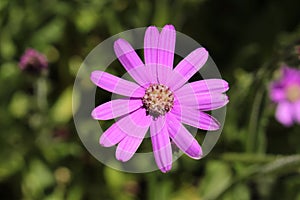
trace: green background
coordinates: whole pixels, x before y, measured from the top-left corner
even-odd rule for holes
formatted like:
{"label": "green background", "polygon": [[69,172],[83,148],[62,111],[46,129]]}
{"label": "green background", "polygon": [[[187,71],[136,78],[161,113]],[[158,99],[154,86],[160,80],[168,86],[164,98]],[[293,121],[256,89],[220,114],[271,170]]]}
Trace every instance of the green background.
{"label": "green background", "polygon": [[[158,0],[154,1],[146,0],[90,0],[76,1],[40,0],[0,0],[0,199],[66,199],[70,200],[83,199],[116,199],[120,200],[141,199],[159,200],[238,199],[300,199],[300,131],[299,124],[288,128],[278,123],[274,117],[275,106],[268,98],[268,88],[271,81],[279,75],[278,69],[284,63],[299,68],[299,54],[294,50],[300,41],[300,1],[296,0]],[[177,30],[191,37],[206,48],[216,63],[224,79],[230,83],[226,122],[220,139],[211,153],[199,162],[184,156],[174,163],[172,171],[165,175],[159,171],[142,174],[132,174],[115,171],[99,162],[86,151],[76,132],[72,118],[72,87],[78,69],[83,60],[94,47],[110,36],[129,29],[154,25],[161,27],[169,23],[173,24]],[[18,66],[19,59],[28,47],[34,48],[46,55],[49,61],[48,74],[32,74],[20,70]],[[200,143],[203,138],[200,132]],[[104,127],[109,125],[103,121]],[[123,68],[118,63],[116,67]]]}

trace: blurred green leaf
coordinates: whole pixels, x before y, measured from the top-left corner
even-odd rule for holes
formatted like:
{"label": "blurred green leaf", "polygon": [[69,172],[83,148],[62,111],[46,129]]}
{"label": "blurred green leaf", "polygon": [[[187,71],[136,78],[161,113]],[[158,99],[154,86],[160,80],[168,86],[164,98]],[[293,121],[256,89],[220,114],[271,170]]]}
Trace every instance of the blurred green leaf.
{"label": "blurred green leaf", "polygon": [[50,116],[53,121],[54,122],[60,124],[67,123],[72,117],[72,87],[67,87],[69,88],[66,88],[57,100],[51,109],[50,114]]}
{"label": "blurred green leaf", "polygon": [[31,40],[32,38],[31,44],[33,44],[35,46],[39,46],[48,47],[46,46],[50,43],[56,42],[61,38],[64,33],[63,30],[64,30],[65,22],[65,21],[60,18],[56,17],[58,18],[55,18],[45,25],[40,29],[33,34]]}
{"label": "blurred green leaf", "polygon": [[1,1],[0,2],[0,11],[2,11],[5,7],[6,9],[6,7],[8,4],[9,0],[3,0]]}
{"label": "blurred green leaf", "polygon": [[37,159],[34,159],[30,161],[28,170],[26,172],[25,170],[24,179],[22,183],[22,187],[25,197],[32,199],[41,199],[44,195],[45,189],[48,187],[52,186],[55,182],[54,177],[52,173],[47,165],[41,161]]}
{"label": "blurred green leaf", "polygon": [[0,80],[4,80],[5,81],[14,79],[18,76],[20,75],[20,71],[21,71],[19,67],[18,69],[17,63],[13,62],[6,62],[2,64],[0,68]]}
{"label": "blurred green leaf", "polygon": [[250,200],[251,198],[250,192],[249,189],[246,184],[241,183],[239,184],[234,187],[230,191],[226,193],[222,199],[226,200],[230,200],[238,198],[240,200]]}
{"label": "blurred green leaf", "polygon": [[167,200],[171,198],[172,185],[173,185],[171,181],[168,178],[164,177],[162,182],[159,177],[160,176],[156,176],[150,177],[152,175],[148,175],[150,178],[148,179],[149,183],[149,191],[151,191],[148,195],[148,199],[156,199]]}
{"label": "blurred green leaf", "polygon": [[116,170],[108,167],[105,167],[104,169],[104,173],[105,179],[111,191],[115,191],[112,194],[112,196],[116,199],[125,200],[129,200],[130,198],[131,200],[130,195],[125,189],[129,182],[133,180],[130,180],[131,176],[122,172]]}
{"label": "blurred green leaf", "polygon": [[70,74],[72,74],[75,78],[76,76],[78,71],[83,61],[83,59],[79,56],[74,56],[70,58],[69,61],[69,68]]}
{"label": "blurred green leaf", "polygon": [[94,28],[96,24],[100,22],[101,17],[100,12],[92,8],[84,8],[86,9],[81,9],[77,15],[76,16],[75,23],[77,27],[77,28],[80,32],[84,32],[85,33],[90,31]]}
{"label": "blurred green leaf", "polygon": [[0,165],[0,182],[4,180],[15,173],[19,170],[23,168],[24,164],[24,162],[23,155],[18,152],[14,151],[12,149],[8,151],[1,151],[0,156],[0,158],[5,158],[5,162],[4,160],[1,160]]}
{"label": "blurred green leaf", "polygon": [[19,118],[25,117],[25,116],[28,112],[30,108],[31,103],[31,99],[30,98],[26,93],[19,91],[14,94],[10,103],[9,108],[10,111],[14,117]]}
{"label": "blurred green leaf", "polygon": [[67,200],[81,200],[83,195],[83,187],[79,185],[74,185],[76,186],[71,187],[67,195]]}
{"label": "blurred green leaf", "polygon": [[105,177],[107,182],[109,186],[113,190],[119,190],[124,184],[126,179],[125,175],[121,172],[118,171],[114,169],[108,168],[110,167],[105,167],[104,172]]}
{"label": "blurred green leaf", "polygon": [[171,200],[186,200],[184,199],[193,200],[200,200],[202,199],[198,193],[197,190],[197,188],[191,185],[185,185],[183,186],[182,186],[179,190],[172,194],[172,196]]}
{"label": "blurred green leaf", "polygon": [[210,160],[207,164],[205,170],[205,174],[200,184],[200,194],[203,199],[215,199],[217,194],[229,185],[232,179],[232,173],[230,167],[225,163],[221,161]]}
{"label": "blurred green leaf", "polygon": [[169,14],[171,14],[170,11],[170,5],[168,1],[169,0],[158,0],[160,1],[156,1],[155,15],[153,16],[155,16],[153,20],[153,24],[157,25],[158,27],[162,27],[169,22],[170,19],[168,18],[170,17]]}
{"label": "blurred green leaf", "polygon": [[1,31],[0,40],[0,49],[1,57],[6,60],[10,60],[15,55],[16,51],[16,47],[11,37],[7,31],[8,30]]}

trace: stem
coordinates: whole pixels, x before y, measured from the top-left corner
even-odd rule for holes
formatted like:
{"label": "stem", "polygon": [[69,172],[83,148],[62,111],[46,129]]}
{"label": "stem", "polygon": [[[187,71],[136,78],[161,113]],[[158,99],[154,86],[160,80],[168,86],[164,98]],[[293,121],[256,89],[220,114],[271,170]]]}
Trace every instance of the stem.
{"label": "stem", "polygon": [[261,154],[243,153],[225,153],[218,157],[221,159],[230,162],[236,162],[253,163],[265,163],[273,161],[284,156],[280,155],[271,155]]}
{"label": "stem", "polygon": [[260,88],[257,93],[254,100],[253,107],[251,113],[249,122],[248,135],[246,147],[246,151],[249,152],[255,152],[257,148],[258,129],[258,122],[260,109],[263,97],[263,90],[264,89]]}
{"label": "stem", "polygon": [[37,101],[38,109],[43,113],[47,110],[48,104],[47,96],[48,90],[47,85],[47,81],[45,76],[42,75],[38,78],[37,83],[36,93],[37,95]]}
{"label": "stem", "polygon": [[[300,166],[300,155],[292,155],[290,156],[283,156],[265,164],[261,166],[250,166],[246,172],[238,177],[236,178],[230,183],[222,190],[216,195],[215,199],[219,199],[228,191],[233,187],[239,183],[246,180],[257,177],[262,177],[266,175],[271,175],[275,174],[278,176],[281,174],[287,173],[296,170],[298,170]],[[277,157],[275,156],[268,156],[270,160],[271,159]]]}

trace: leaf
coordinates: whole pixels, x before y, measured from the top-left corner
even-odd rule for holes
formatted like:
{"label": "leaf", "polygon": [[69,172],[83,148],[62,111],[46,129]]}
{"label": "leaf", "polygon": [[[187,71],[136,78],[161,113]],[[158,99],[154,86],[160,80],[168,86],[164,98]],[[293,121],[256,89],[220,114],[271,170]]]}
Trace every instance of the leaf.
{"label": "leaf", "polygon": [[57,17],[45,25],[40,29],[34,33],[31,43],[35,45],[33,46],[39,46],[45,44],[47,44],[58,41],[62,36],[64,34],[63,29],[64,31],[65,21],[58,17]]}
{"label": "leaf", "polygon": [[223,196],[225,197],[221,199],[228,200],[236,199],[238,197],[239,200],[249,200],[251,196],[250,197],[250,193],[249,189],[246,184],[241,184],[243,183],[239,184],[234,187]]}
{"label": "leaf", "polygon": [[75,24],[77,28],[80,32],[86,33],[90,31],[95,27],[98,22],[97,19],[98,21],[99,15],[99,11],[97,14],[97,11],[95,9],[91,8],[87,8],[79,11],[79,12],[76,16],[75,20]]}
{"label": "leaf", "polygon": [[29,166],[29,170],[24,174],[24,177],[22,185],[25,195],[29,199],[41,199],[41,197],[43,197],[44,190],[55,183],[54,177],[47,165],[41,161],[36,159],[35,159],[30,162]]}
{"label": "leaf", "polygon": [[14,94],[9,106],[9,109],[12,115],[17,118],[21,118],[25,116],[28,112],[30,107],[30,99],[28,95],[22,92],[18,92]]}
{"label": "leaf", "polygon": [[217,194],[221,191],[222,191],[230,184],[232,177],[232,173],[229,166],[225,163],[220,161],[209,161],[207,164],[205,171],[205,175],[200,184],[200,193],[202,198],[205,199],[215,199]]}
{"label": "leaf", "polygon": [[72,87],[69,87],[65,89],[65,90],[60,96],[54,105],[51,109],[50,114],[51,119],[56,123],[62,124],[66,123],[71,119],[72,115]]}
{"label": "leaf", "polygon": [[83,187],[78,185],[76,185],[72,187],[68,190],[67,200],[81,200],[83,195]]}
{"label": "leaf", "polygon": [[24,166],[24,162],[23,157],[20,153],[13,151],[8,151],[3,152],[3,150],[0,155],[1,158],[5,158],[5,162],[3,161],[0,162],[0,182],[16,172],[20,170]]}

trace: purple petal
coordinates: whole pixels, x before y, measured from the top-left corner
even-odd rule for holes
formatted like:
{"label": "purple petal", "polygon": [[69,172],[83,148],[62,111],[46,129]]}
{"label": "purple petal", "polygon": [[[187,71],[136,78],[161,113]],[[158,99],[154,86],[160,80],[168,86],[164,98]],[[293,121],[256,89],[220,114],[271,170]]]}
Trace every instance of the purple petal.
{"label": "purple petal", "polygon": [[171,25],[166,25],[163,29],[160,35],[156,27],[152,26],[147,29],[144,40],[144,49],[146,68],[147,73],[149,78],[148,77],[149,82],[153,83],[157,83],[166,84],[168,80],[172,73],[174,54],[176,34],[174,27]]}
{"label": "purple petal", "polygon": [[271,87],[270,95],[270,99],[274,102],[279,102],[285,99],[286,98],[286,94],[284,88],[280,87],[276,87],[274,84],[272,88]]}
{"label": "purple petal", "polygon": [[143,88],[138,85],[134,83],[120,78],[105,72],[99,71],[95,71],[91,73],[91,77],[90,78],[93,83],[99,87],[105,90],[118,94],[131,97],[143,97],[145,93],[145,92],[144,88]]}
{"label": "purple petal", "polygon": [[278,82],[283,86],[285,86],[291,83],[295,83],[296,82],[300,83],[300,71],[298,69],[289,67],[288,66],[284,66],[282,69],[282,76],[280,81]]}
{"label": "purple petal", "polygon": [[192,158],[196,159],[200,159],[202,155],[202,150],[196,139],[192,136],[184,126],[177,120],[173,114],[169,113],[168,113],[167,117],[168,127],[169,134],[172,139],[173,142],[186,154]]}
{"label": "purple petal", "polygon": [[158,56],[158,50],[157,50],[159,39],[159,33],[158,29],[154,26],[149,26],[151,27],[148,27],[145,33],[144,42],[144,50],[145,64],[157,64]]}
{"label": "purple petal", "polygon": [[159,83],[166,85],[170,85],[167,83],[169,83],[169,79],[171,78],[173,71],[171,68],[160,65],[158,65],[157,68],[157,74]]}
{"label": "purple petal", "polygon": [[149,73],[149,83],[158,83],[163,84],[168,86],[170,85],[169,82],[170,82],[169,80],[171,77],[173,73],[173,71],[171,68],[162,66],[160,65],[152,64],[148,64],[146,67],[146,71],[148,75]]}
{"label": "purple petal", "polygon": [[278,104],[275,116],[277,120],[281,123],[286,126],[291,126],[293,123],[293,112],[294,112],[293,108],[289,102],[282,102]]}
{"label": "purple petal", "polygon": [[152,122],[150,126],[150,131],[153,150],[155,160],[160,170],[165,173],[171,170],[172,164],[172,150],[170,141],[166,122],[164,117],[160,117],[156,120]]}
{"label": "purple petal", "polygon": [[191,78],[195,73],[199,71],[201,67],[205,64],[208,58],[208,52],[203,48],[200,48],[196,49],[192,52],[179,63],[174,70],[174,73],[173,73],[171,85],[172,85],[172,89],[175,90],[179,88]]}
{"label": "purple petal", "polygon": [[193,94],[189,94],[185,95],[177,96],[177,93],[175,93],[176,97],[174,103],[174,105],[179,104],[179,106],[187,107],[191,107],[195,109],[200,109],[198,110],[205,111],[214,110],[220,108],[224,106],[229,102],[228,97],[227,95],[220,93],[213,93]]}
{"label": "purple petal", "polygon": [[168,25],[164,26],[160,34],[158,46],[158,53],[157,70],[157,74],[159,82],[160,83],[166,85],[168,81],[168,80],[171,76],[173,69],[173,64],[175,47],[176,37],[176,33],[175,29],[173,25]]}
{"label": "purple petal", "polygon": [[113,119],[120,116],[127,114],[143,106],[141,99],[119,99],[117,100],[113,100],[103,104],[95,108],[92,112],[92,117],[97,120],[106,120]]}
{"label": "purple petal", "polygon": [[158,46],[158,62],[157,62],[159,65],[173,69],[174,52],[175,48],[176,37],[176,33],[175,29],[173,25],[165,25],[162,30],[160,34]]}
{"label": "purple petal", "polygon": [[119,128],[115,122],[110,128],[109,128],[101,135],[99,143],[103,146],[106,147],[110,147],[117,144],[118,143],[124,138],[126,137],[126,134],[121,130]]}
{"label": "purple petal", "polygon": [[118,145],[116,151],[116,156],[117,160],[124,162],[125,162],[132,158],[132,157],[137,150],[140,145],[142,142],[143,138],[139,138],[128,136],[126,136]]}
{"label": "purple petal", "polygon": [[114,49],[115,53],[119,60],[127,71],[135,81],[141,85],[144,85],[148,83],[147,79],[148,81],[147,75],[144,70],[145,70],[145,67],[143,63],[135,51],[132,47],[126,40],[122,39],[118,39],[114,44]]}
{"label": "purple petal", "polygon": [[187,107],[174,106],[171,111],[171,112],[176,118],[178,120],[185,124],[204,130],[211,130],[209,131],[217,130],[220,128],[220,124],[216,119],[209,115],[201,111],[193,109],[191,109]]}
{"label": "purple petal", "polygon": [[159,83],[157,69],[157,64],[147,64],[146,66],[146,70],[145,70],[149,76],[148,77],[149,83]]}
{"label": "purple petal", "polygon": [[229,89],[229,85],[228,84],[225,80],[219,79],[205,79],[207,80],[194,81],[196,82],[189,83],[185,85],[176,91],[177,96],[192,94],[212,93],[221,93],[225,92]]}
{"label": "purple petal", "polygon": [[151,123],[151,117],[148,115],[146,115],[146,110],[143,108],[141,108],[123,117],[119,120],[116,122],[121,130],[127,134],[129,136],[131,136],[139,138],[144,138],[145,135]]}

